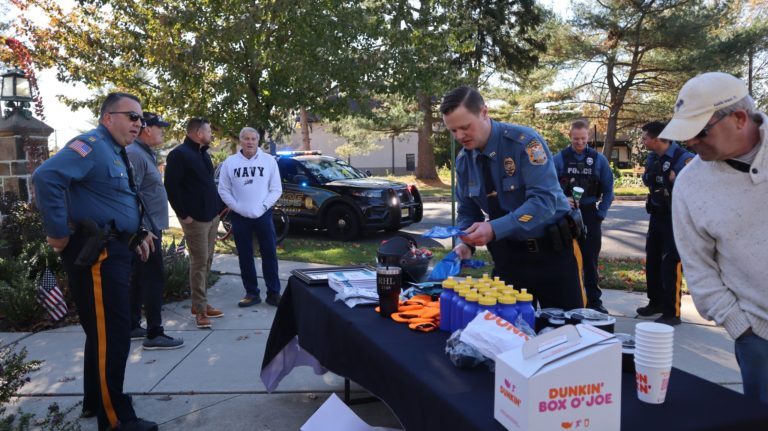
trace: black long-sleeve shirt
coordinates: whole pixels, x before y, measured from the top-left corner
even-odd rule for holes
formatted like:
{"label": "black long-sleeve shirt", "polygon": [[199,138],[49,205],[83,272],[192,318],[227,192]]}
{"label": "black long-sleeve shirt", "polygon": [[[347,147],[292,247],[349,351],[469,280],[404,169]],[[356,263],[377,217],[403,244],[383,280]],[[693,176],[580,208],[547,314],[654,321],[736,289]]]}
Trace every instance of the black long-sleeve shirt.
{"label": "black long-sleeve shirt", "polygon": [[165,175],[165,186],[169,201],[179,220],[191,216],[194,220],[204,222],[211,221],[223,208],[223,204],[218,194],[214,179],[214,170],[207,146],[201,146],[187,137],[183,143],[172,150],[167,157]]}

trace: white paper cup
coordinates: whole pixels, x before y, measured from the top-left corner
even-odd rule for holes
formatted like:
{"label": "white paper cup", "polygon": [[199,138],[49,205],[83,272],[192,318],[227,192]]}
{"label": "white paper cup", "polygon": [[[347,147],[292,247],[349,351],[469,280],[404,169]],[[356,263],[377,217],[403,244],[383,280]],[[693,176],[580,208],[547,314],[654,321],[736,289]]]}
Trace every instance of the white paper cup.
{"label": "white paper cup", "polygon": [[673,362],[672,356],[663,358],[659,357],[655,357],[639,356],[636,354],[634,358],[635,362],[642,362],[644,365],[652,367],[657,367],[671,366]]}
{"label": "white paper cup", "polygon": [[653,322],[643,322],[636,324],[636,334],[643,333],[641,334],[661,335],[665,335],[672,336],[674,333],[674,327],[664,324]]}
{"label": "white paper cup", "polygon": [[666,367],[650,367],[645,365],[641,362],[635,361],[635,368],[638,399],[646,403],[657,404],[662,404],[665,399],[671,373],[671,365]]}
{"label": "white paper cup", "polygon": [[653,352],[657,352],[662,353],[671,352],[675,349],[672,343],[660,343],[636,342],[635,347],[638,350]]}

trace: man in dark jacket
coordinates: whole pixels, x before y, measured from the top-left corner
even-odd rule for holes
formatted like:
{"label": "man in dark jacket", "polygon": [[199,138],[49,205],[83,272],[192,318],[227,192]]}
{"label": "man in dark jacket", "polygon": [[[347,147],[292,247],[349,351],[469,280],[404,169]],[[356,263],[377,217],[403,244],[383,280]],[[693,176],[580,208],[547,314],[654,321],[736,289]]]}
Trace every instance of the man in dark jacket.
{"label": "man in dark jacket", "polygon": [[172,150],[166,159],[165,185],[169,201],[180,222],[186,238],[190,259],[190,282],[192,301],[192,313],[196,315],[197,328],[211,328],[210,317],[223,317],[223,312],[207,304],[207,280],[211,266],[219,219],[218,215],[223,207],[214,180],[214,170],[208,150],[212,140],[210,122],[203,118],[191,118],[187,125],[187,135],[183,143]]}

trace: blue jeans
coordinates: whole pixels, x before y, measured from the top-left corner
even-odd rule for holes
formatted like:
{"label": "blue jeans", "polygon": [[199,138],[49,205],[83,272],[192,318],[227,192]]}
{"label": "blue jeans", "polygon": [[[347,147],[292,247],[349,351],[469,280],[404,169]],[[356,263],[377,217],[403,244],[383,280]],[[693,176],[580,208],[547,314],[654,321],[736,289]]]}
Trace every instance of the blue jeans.
{"label": "blue jeans", "polygon": [[276,252],[276,235],[272,217],[272,210],[270,209],[256,219],[244,217],[232,211],[231,220],[235,244],[238,252],[238,257],[243,285],[246,291],[246,297],[259,298],[258,282],[254,259],[253,246],[253,236],[255,235],[259,245],[259,249],[262,261],[262,271],[268,293],[280,294],[280,283],[278,273],[278,264]]}
{"label": "blue jeans", "polygon": [[735,342],[735,355],[740,368],[743,382],[744,394],[752,398],[756,398],[763,403],[768,404],[768,340],[762,338],[752,333],[740,336]]}

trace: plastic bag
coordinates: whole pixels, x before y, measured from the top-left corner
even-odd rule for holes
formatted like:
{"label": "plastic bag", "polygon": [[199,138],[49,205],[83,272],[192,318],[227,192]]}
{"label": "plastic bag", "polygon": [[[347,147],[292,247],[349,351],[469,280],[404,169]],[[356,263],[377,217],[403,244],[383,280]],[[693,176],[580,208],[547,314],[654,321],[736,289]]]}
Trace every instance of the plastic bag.
{"label": "plastic bag", "polygon": [[446,347],[445,351],[454,365],[459,368],[473,368],[483,363],[487,360],[478,350],[468,344],[460,341],[461,330],[456,330],[449,338],[446,343]]}
{"label": "plastic bag", "polygon": [[472,259],[465,259],[461,261],[461,267],[472,268],[480,268],[485,266],[486,262],[482,260]]}
{"label": "plastic bag", "polygon": [[442,281],[446,279],[450,276],[454,276],[459,274],[461,269],[461,260],[455,251],[451,251],[440,261],[435,265],[428,277],[428,281]]}
{"label": "plastic bag", "polygon": [[466,235],[466,232],[459,228],[454,226],[435,226],[428,231],[422,235],[422,237],[429,238],[444,238],[457,237]]}

